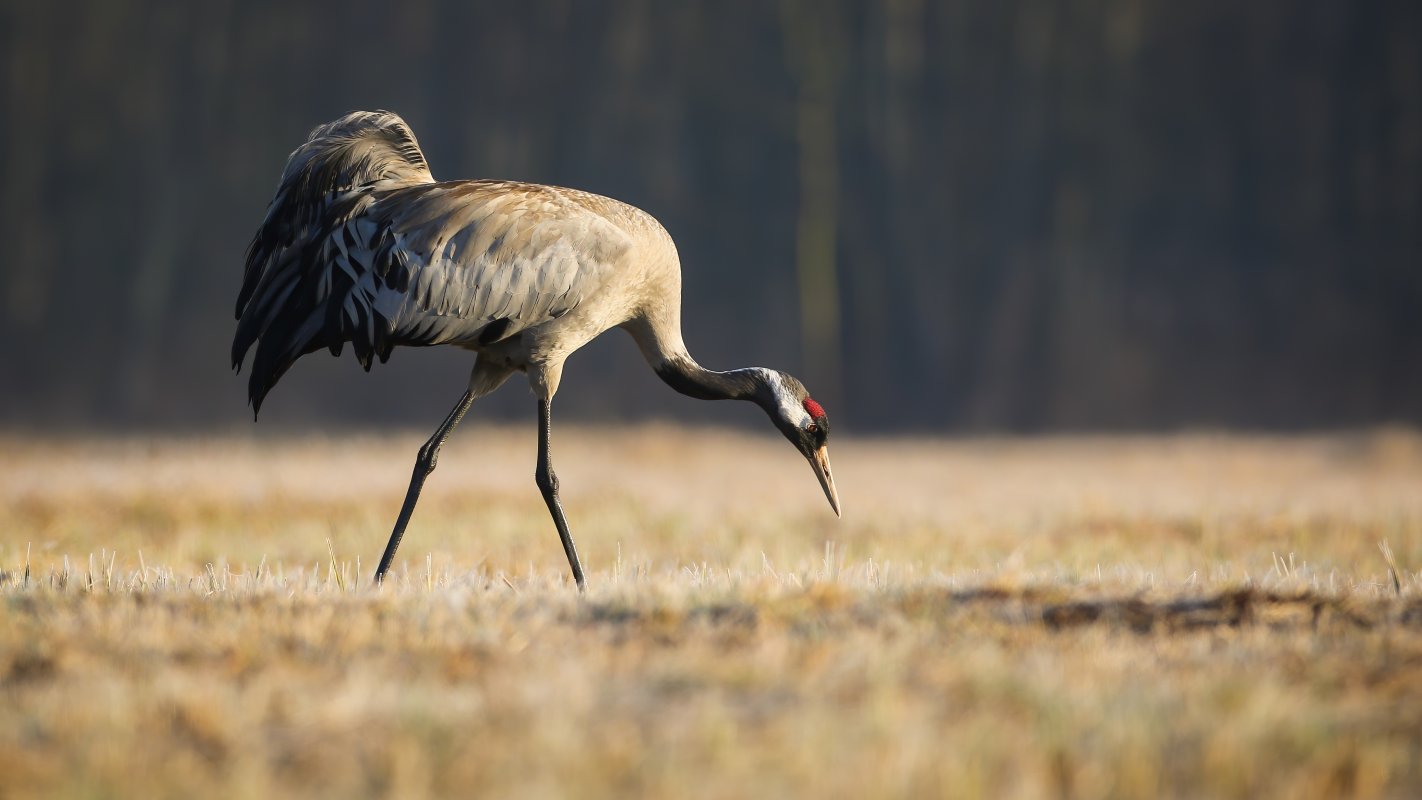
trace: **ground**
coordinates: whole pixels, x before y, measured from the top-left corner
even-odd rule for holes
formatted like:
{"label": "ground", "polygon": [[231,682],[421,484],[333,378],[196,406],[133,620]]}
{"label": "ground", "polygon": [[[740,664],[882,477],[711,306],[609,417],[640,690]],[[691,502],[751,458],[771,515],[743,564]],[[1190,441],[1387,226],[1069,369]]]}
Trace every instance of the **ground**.
{"label": "ground", "polygon": [[1286,438],[1227,436],[946,440],[838,438],[831,448],[846,516],[835,520],[808,465],[778,435],[661,428],[555,430],[555,456],[569,518],[590,575],[586,596],[576,593],[535,485],[533,429],[468,428],[446,447],[386,587],[369,581],[401,499],[419,436],[0,439],[0,797],[752,797],[1405,797],[1422,791],[1422,437],[1403,430]]}

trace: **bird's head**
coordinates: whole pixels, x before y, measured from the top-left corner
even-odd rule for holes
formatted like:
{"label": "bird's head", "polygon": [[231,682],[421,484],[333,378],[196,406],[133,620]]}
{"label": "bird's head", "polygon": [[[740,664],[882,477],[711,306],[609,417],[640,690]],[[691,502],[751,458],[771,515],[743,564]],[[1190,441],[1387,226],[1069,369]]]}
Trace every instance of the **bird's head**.
{"label": "bird's head", "polygon": [[761,403],[778,429],[810,463],[835,513],[840,516],[841,510],[831,470],[827,447],[829,432],[829,420],[823,407],[811,397],[802,383],[792,376],[778,371],[765,370],[766,378],[764,382],[765,392]]}

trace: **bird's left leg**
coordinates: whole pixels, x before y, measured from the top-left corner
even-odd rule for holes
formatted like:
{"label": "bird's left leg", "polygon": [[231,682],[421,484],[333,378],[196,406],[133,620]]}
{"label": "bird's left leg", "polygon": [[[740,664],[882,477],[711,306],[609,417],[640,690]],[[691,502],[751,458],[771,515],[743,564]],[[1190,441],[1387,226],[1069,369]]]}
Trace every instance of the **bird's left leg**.
{"label": "bird's left leg", "polygon": [[472,370],[468,389],[440,426],[420,449],[406,497],[374,577],[375,583],[381,583],[391,564],[402,539],[426,478],[432,473],[438,460],[439,452],[443,445],[475,400],[494,391],[510,376],[511,370],[503,366],[495,366],[480,358]]}
{"label": "bird's left leg", "polygon": [[539,429],[536,480],[559,534],[575,580],[580,591],[585,591],[586,585],[583,569],[567,524],[558,494],[558,480],[551,463],[551,398],[539,398],[540,425]]}
{"label": "bird's left leg", "polygon": [[457,404],[432,436],[420,449],[406,496],[392,533],[377,569],[374,579],[377,584],[381,583],[392,562],[419,497],[425,480],[433,471],[437,462],[439,450],[473,403],[475,397],[472,390],[464,393]]}

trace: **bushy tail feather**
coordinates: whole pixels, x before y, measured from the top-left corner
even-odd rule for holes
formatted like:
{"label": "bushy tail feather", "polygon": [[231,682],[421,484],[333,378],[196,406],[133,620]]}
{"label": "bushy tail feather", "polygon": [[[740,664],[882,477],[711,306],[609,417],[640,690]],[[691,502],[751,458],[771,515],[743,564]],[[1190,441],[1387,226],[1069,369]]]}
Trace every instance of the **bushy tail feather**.
{"label": "bushy tail feather", "polygon": [[[353,112],[313,130],[306,141],[290,155],[276,193],[246,255],[244,280],[234,310],[239,321],[231,352],[233,367],[238,371],[254,342],[258,345],[249,380],[249,400],[256,412],[270,389],[299,356],[325,347],[338,354],[344,337],[324,321],[341,316],[329,314],[328,304],[342,304],[349,281],[333,282],[323,255],[327,237],[368,203],[360,190],[378,183],[383,186],[408,185],[434,182],[427,163],[410,127],[394,112]],[[361,358],[368,370],[371,353]]]}

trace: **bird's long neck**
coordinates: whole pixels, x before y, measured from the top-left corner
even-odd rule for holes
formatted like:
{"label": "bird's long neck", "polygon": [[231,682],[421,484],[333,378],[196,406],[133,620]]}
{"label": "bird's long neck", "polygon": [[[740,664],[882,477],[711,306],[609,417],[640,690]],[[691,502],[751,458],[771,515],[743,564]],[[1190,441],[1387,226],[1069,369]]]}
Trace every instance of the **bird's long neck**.
{"label": "bird's long neck", "polygon": [[705,369],[688,356],[683,359],[674,358],[662,362],[654,367],[656,374],[671,387],[682,394],[699,399],[708,400],[735,399],[756,401],[761,393],[761,387],[764,381],[756,368],[731,370],[722,372]]}
{"label": "bird's long neck", "polygon": [[660,378],[679,393],[699,399],[708,400],[736,399],[753,401],[763,405],[768,398],[768,371],[761,368],[738,369],[721,372],[706,369],[697,363],[687,350],[681,336],[678,315],[673,313],[662,316],[653,315],[632,321],[624,325],[636,341],[646,360]]}

